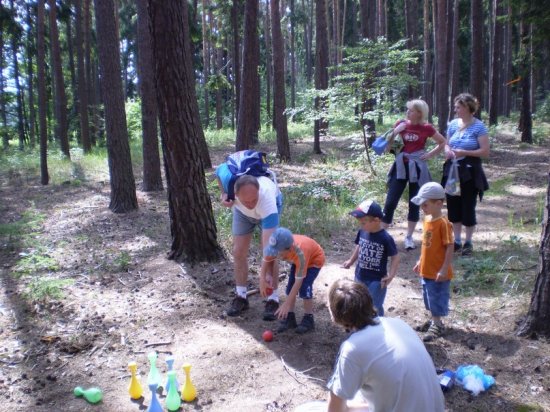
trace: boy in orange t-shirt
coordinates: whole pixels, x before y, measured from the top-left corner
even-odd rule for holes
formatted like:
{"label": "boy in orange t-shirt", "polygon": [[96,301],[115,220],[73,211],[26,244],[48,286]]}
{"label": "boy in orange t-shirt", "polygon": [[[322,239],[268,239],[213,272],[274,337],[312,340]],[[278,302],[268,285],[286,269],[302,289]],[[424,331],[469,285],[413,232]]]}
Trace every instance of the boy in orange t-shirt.
{"label": "boy in orange t-shirt", "polygon": [[423,185],[415,197],[411,201],[421,207],[425,217],[423,227],[423,238],[420,259],[412,269],[422,277],[423,296],[426,309],[430,311],[432,319],[426,322],[420,330],[429,332],[422,338],[426,342],[431,341],[441,336],[444,332],[443,317],[448,315],[450,294],[450,282],[453,276],[452,263],[454,248],[454,242],[452,224],[442,214],[442,209],[445,196],[445,192],[442,186],[435,182],[430,182]]}
{"label": "boy in orange t-shirt", "polygon": [[[262,270],[260,274],[260,292],[263,297],[268,295],[269,282],[266,278],[269,268],[278,257],[291,263],[290,273],[286,289],[287,299],[274,314],[281,320],[281,324],[277,332],[283,332],[290,328],[296,328],[296,333],[302,334],[314,329],[312,290],[313,283],[325,262],[324,251],[318,243],[309,237],[301,235],[293,235],[287,228],[277,228],[269,239],[269,244],[264,250],[264,258],[267,264],[262,266]],[[304,316],[300,324],[297,324],[294,309],[297,295],[303,299],[304,311]]]}

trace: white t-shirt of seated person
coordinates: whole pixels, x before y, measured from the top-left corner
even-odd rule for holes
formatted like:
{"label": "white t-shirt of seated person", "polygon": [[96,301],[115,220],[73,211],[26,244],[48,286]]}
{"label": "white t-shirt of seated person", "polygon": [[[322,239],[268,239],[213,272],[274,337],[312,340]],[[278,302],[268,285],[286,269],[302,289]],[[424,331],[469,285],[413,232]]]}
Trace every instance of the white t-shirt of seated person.
{"label": "white t-shirt of seated person", "polygon": [[254,219],[260,220],[264,219],[273,214],[278,214],[277,201],[276,201],[278,192],[275,183],[266,176],[257,177],[259,185],[259,197],[255,209],[249,209],[241,203],[236,195],[234,205],[244,215]]}
{"label": "white t-shirt of seated person", "polygon": [[341,398],[348,400],[361,401],[368,404],[373,412],[408,412],[417,411],[444,412],[444,400],[433,362],[416,333],[402,320],[395,318],[380,317],[378,325],[369,326],[350,335],[348,339],[342,343],[334,372],[327,385],[328,389]]}

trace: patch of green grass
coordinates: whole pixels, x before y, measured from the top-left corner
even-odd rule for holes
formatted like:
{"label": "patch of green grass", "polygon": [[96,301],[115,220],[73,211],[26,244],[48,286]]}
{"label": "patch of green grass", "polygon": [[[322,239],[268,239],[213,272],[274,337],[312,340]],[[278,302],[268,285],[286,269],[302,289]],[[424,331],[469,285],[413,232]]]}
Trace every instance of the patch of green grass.
{"label": "patch of green grass", "polygon": [[204,131],[206,140],[209,147],[216,147],[218,148],[235,144],[236,130],[232,130],[229,128],[225,128],[223,129],[207,129]]}
{"label": "patch of green grass", "polygon": [[526,404],[521,404],[516,406],[517,409],[515,410],[518,412],[543,412],[544,410],[544,408],[538,405]]}
{"label": "patch of green grass", "polygon": [[74,279],[51,279],[46,276],[40,277],[33,278],[29,284],[28,284],[24,293],[25,298],[32,301],[42,301],[42,302],[53,299],[61,299],[63,296],[63,291],[64,287],[74,284]]}
{"label": "patch of green grass", "polygon": [[505,177],[491,182],[489,190],[484,194],[489,197],[494,196],[502,196],[507,194],[507,188],[512,184],[514,180],[513,176],[505,176]]}
{"label": "patch of green grass", "polygon": [[504,294],[516,294],[527,293],[531,291],[536,272],[538,253],[536,245],[527,245],[522,238],[516,235],[511,235],[508,239],[504,239],[497,250],[477,252],[473,258],[458,258],[454,261],[455,277],[453,281],[454,288],[460,295],[471,296],[483,294],[493,296]]}
{"label": "patch of green grass", "polygon": [[118,254],[117,254],[113,260],[113,271],[118,272],[124,272],[128,271],[129,268],[131,263],[131,258],[130,254],[126,251],[122,251]]}
{"label": "patch of green grass", "polygon": [[13,270],[13,274],[17,277],[43,272],[54,272],[59,270],[59,265],[57,261],[49,255],[40,253],[36,251],[31,253],[24,256],[18,261]]}

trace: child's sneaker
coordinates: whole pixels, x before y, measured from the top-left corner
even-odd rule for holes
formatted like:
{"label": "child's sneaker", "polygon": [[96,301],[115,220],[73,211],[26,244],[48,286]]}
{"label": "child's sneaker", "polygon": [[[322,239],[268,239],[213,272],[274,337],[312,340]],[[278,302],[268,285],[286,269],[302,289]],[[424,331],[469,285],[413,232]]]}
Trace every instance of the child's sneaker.
{"label": "child's sneaker", "polygon": [[266,321],[272,321],[276,319],[276,317],[275,313],[279,307],[279,303],[269,298],[265,304],[265,306],[263,316],[263,320]]}
{"label": "child's sneaker", "polygon": [[454,252],[460,252],[462,249],[462,243],[460,242],[456,242],[455,240],[454,245]]}
{"label": "child's sneaker", "polygon": [[298,334],[303,334],[315,328],[313,314],[306,314],[302,319],[301,323],[297,327],[295,331]]}
{"label": "child's sneaker", "polygon": [[249,308],[249,304],[248,299],[243,298],[239,296],[236,296],[233,300],[230,307],[227,311],[227,315],[230,316],[237,316],[241,314],[241,313]]}
{"label": "child's sneaker", "polygon": [[429,329],[432,323],[432,320],[427,320],[422,324],[418,326],[415,327],[415,330],[421,332],[427,332]]}
{"label": "child's sneaker", "polygon": [[287,317],[286,319],[282,320],[278,329],[277,328],[277,333],[281,333],[291,328],[295,328],[298,326],[296,320],[295,313],[293,312],[288,312]]}
{"label": "child's sneaker", "polygon": [[405,236],[404,245],[406,250],[411,250],[416,248],[416,246],[412,237],[407,236],[406,238]]}
{"label": "child's sneaker", "polygon": [[462,256],[470,256],[473,252],[473,247],[472,242],[468,241],[466,241],[463,246],[462,249]]}
{"label": "child's sneaker", "polygon": [[441,323],[441,325],[435,324],[437,323],[432,323],[423,339],[424,342],[430,342],[442,336],[444,332],[444,327]]}

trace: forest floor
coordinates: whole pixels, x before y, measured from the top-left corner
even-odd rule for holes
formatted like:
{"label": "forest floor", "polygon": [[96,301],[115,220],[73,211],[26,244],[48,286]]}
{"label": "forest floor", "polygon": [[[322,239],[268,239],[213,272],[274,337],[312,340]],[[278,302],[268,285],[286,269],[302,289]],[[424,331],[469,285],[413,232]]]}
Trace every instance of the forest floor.
{"label": "forest floor", "polygon": [[[349,228],[323,243],[328,260],[315,284],[316,331],[305,335],[279,334],[269,343],[262,341],[262,332],[277,325],[262,320],[263,301],[258,294],[250,296],[251,307],[242,317],[228,318],[222,313],[234,295],[231,261],[191,266],[166,259],[170,238],[166,193],[138,193],[139,211],[117,215],[108,211],[109,183],[87,178],[82,184],[40,185],[38,176],[27,177],[14,173],[0,177],[0,224],[37,221],[31,234],[13,233],[0,239],[0,411],[145,411],[151,399],[146,384],[148,369],[147,352],[158,350],[160,372],[166,371],[165,357],[171,354],[175,357],[179,381],[183,382],[182,362],[192,363],[191,375],[198,392],[197,400],[182,407],[184,411],[290,411],[306,401],[326,399],[326,385],[340,344],[347,336],[345,331],[331,323],[325,301],[327,288],[336,278],[353,278],[353,271],[340,268],[352,250],[355,231],[351,218]],[[436,366],[455,370],[461,364],[477,364],[496,379],[496,385],[476,397],[457,385],[445,395],[447,411],[550,411],[550,341],[542,339],[517,338],[514,331],[528,307],[537,263],[537,246],[540,239],[540,215],[547,183],[549,148],[521,146],[513,135],[501,135],[496,137],[486,169],[490,182],[499,182],[478,207],[480,225],[475,236],[475,254],[469,258],[457,257],[455,264],[463,279],[479,277],[480,292],[464,293],[465,280],[455,282],[446,336],[426,346]],[[411,271],[420,249],[406,252],[401,248],[406,224],[401,213],[390,231],[398,243],[402,257],[397,279],[390,285],[385,306],[387,316],[401,318],[414,327],[425,321],[419,281]],[[127,393],[130,376],[126,364],[136,360],[145,395],[141,401],[131,401]],[[102,388],[105,397],[100,404],[91,405],[71,393],[75,386]],[[298,179],[310,172],[297,162],[278,169],[283,182]],[[346,139],[328,139],[323,142],[324,150],[336,153],[351,143]],[[293,142],[293,156],[310,150],[309,143]],[[31,276],[38,266],[58,283]],[[64,284],[64,297],[41,299],[45,294],[53,295]],[[257,273],[253,271],[249,279],[251,288],[257,287]],[[259,249],[251,257],[251,266],[257,268]],[[220,162],[224,153],[213,153],[214,163]],[[492,276],[505,271],[511,274],[503,279]],[[526,290],[519,287],[522,281],[530,283]],[[414,238],[421,238],[420,224]]]}

